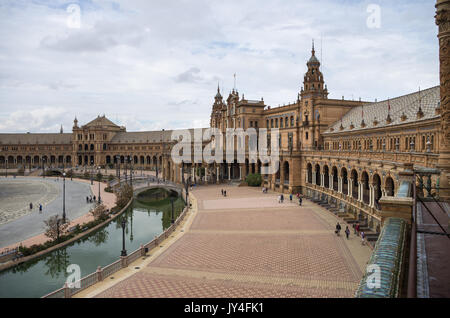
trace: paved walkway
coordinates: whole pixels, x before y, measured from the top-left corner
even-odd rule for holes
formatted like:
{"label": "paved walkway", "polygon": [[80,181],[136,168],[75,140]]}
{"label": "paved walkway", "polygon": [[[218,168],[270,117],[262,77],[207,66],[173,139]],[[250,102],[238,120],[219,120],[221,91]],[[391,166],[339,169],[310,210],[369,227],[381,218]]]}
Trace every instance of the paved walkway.
{"label": "paved walkway", "polygon": [[[302,207],[288,202],[279,205],[276,193],[262,194],[260,190],[252,188],[207,186],[194,189],[194,208],[178,231],[147,258],[141,259],[115,274],[113,279],[109,278],[80,293],[77,297],[192,297],[197,298],[214,297],[353,297],[372,250],[366,246],[362,246],[359,239],[352,235],[350,240],[334,235],[334,227],[337,221],[336,217],[322,208],[307,201]],[[228,197],[222,197],[220,188],[226,188]]]}
{"label": "paved walkway", "polygon": [[[44,198],[50,197],[53,199],[33,201],[33,210],[25,215],[20,215],[20,217],[8,223],[0,225],[0,252],[9,249],[14,248],[21,244],[28,247],[34,244],[41,244],[50,239],[44,235],[45,226],[43,221],[56,214],[62,215],[62,191],[63,183],[62,178],[57,179],[48,177],[44,178],[17,177],[16,179],[4,179],[0,181],[0,185],[3,183],[32,184],[31,191],[36,187],[40,189],[44,188],[53,190],[39,194]],[[70,221],[70,227],[91,221],[94,217],[88,212],[96,205],[93,203],[86,204],[86,196],[94,195],[98,197],[98,181],[91,185],[89,180],[74,179],[66,178],[66,213],[67,217]],[[100,191],[103,204],[108,208],[112,208],[115,204],[115,195],[104,191],[106,183],[100,183]],[[24,199],[13,203],[20,212],[20,205],[25,205],[27,210],[30,198],[22,198]],[[43,203],[43,212],[39,214],[38,209],[38,203]]]}

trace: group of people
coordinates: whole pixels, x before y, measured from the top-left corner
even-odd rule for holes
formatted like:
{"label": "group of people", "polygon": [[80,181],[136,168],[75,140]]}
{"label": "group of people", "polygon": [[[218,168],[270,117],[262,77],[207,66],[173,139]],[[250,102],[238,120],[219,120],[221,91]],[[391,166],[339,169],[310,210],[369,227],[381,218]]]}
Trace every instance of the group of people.
{"label": "group of people", "polygon": [[[362,245],[365,245],[365,233],[362,231],[360,231],[360,227],[359,223],[354,223],[353,226],[354,230],[354,234],[361,237],[362,243]],[[335,232],[337,236],[340,236],[341,226],[339,222],[338,222],[336,226]],[[344,232],[346,234],[346,238],[349,239],[350,231],[348,226],[346,226],[346,228]]]}
{"label": "group of people", "polygon": [[223,189],[221,190],[222,196],[226,197],[227,195],[227,194],[226,190]]}
{"label": "group of people", "polygon": [[86,203],[91,203],[96,202],[96,198],[95,194],[94,196],[90,195],[92,196],[86,196]]}
{"label": "group of people", "polygon": [[[39,205],[39,213],[42,213],[43,208],[42,204],[39,203],[38,207]],[[30,202],[29,207],[30,210],[33,210],[33,203]]]}
{"label": "group of people", "polygon": [[[281,193],[278,197],[278,203],[284,203],[284,195],[282,194]],[[298,194],[296,195],[298,200],[299,206],[302,206],[302,196],[301,198],[300,193],[296,193]],[[290,203],[294,202],[293,201],[293,194],[290,194],[289,197]]]}

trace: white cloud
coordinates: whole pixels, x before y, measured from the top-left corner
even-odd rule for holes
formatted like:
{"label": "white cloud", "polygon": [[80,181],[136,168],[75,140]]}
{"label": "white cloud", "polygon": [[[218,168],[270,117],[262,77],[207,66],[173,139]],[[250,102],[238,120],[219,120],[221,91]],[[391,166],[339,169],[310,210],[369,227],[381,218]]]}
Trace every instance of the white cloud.
{"label": "white cloud", "polygon": [[[76,115],[82,124],[104,113],[113,121],[117,119],[130,130],[185,128],[201,125],[208,126],[211,108],[218,81],[226,95],[233,86],[233,74],[237,72],[237,88],[249,99],[264,99],[267,104],[273,106],[294,101],[301,86],[311,47],[311,39],[315,37],[317,54],[323,57],[323,73],[332,98],[351,97],[371,100],[392,97],[411,92],[420,86],[424,88],[439,84],[437,29],[434,23],[434,6],[432,1],[380,0],[382,23],[380,29],[368,29],[366,23],[368,1],[235,0],[223,1],[216,0],[178,1],[174,4],[161,0],[108,1],[80,0],[81,14],[81,29],[67,28],[67,5],[78,1],[6,0],[0,4],[0,132],[23,131],[58,131],[61,121],[68,132]],[[20,121],[21,116],[31,120]],[[323,36],[323,53],[320,47]]]}

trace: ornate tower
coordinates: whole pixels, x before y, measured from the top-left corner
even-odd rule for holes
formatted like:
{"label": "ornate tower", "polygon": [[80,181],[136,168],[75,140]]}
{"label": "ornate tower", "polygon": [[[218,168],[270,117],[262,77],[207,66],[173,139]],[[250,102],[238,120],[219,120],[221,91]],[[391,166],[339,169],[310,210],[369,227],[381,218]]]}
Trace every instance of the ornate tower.
{"label": "ornate tower", "polygon": [[320,62],[315,55],[314,41],[313,40],[312,49],[312,55],[307,64],[308,70],[304,77],[303,87],[300,94],[302,98],[307,98],[311,97],[327,99],[328,93],[326,86],[324,85],[324,81],[323,76],[320,70]]}
{"label": "ornate tower", "polygon": [[221,118],[221,113],[223,105],[223,98],[220,92],[220,88],[218,84],[217,92],[213,106],[211,115],[210,124],[211,127],[219,127],[219,125]]}
{"label": "ornate tower", "polygon": [[440,180],[440,197],[446,200],[450,200],[450,0],[437,0],[436,7],[436,23],[439,28],[438,35],[440,52],[440,96],[441,132],[442,134],[439,155],[438,167],[442,170]]}

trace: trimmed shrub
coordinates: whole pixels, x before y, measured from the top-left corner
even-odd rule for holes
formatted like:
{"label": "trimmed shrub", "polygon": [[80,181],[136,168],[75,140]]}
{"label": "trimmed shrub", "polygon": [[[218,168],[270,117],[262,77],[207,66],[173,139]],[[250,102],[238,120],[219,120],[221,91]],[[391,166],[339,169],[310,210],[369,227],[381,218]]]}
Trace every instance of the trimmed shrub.
{"label": "trimmed shrub", "polygon": [[248,185],[252,187],[257,187],[261,186],[262,182],[262,176],[259,174],[249,174],[245,180]]}

